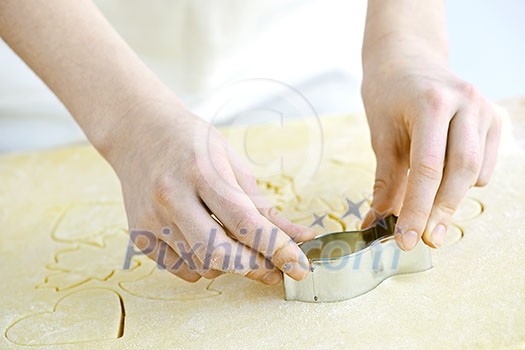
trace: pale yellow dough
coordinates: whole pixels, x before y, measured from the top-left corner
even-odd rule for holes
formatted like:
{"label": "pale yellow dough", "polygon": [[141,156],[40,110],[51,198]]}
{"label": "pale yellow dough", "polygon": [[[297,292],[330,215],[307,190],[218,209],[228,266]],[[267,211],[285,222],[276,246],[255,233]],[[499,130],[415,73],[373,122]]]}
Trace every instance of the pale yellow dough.
{"label": "pale yellow dough", "polygon": [[[111,169],[91,147],[83,146],[39,153],[0,157],[0,268],[2,301],[0,308],[0,349],[22,349],[29,345],[36,349],[131,349],[207,349],[211,348],[266,349],[399,348],[407,349],[496,348],[525,348],[525,227],[522,220],[525,209],[525,154],[517,152],[502,157],[489,188],[471,190],[454,219],[444,248],[433,252],[433,269],[422,273],[393,277],[366,294],[345,302],[318,304],[284,301],[282,286],[267,286],[233,275],[223,276],[214,281],[202,280],[194,284],[187,283],[157,269],[147,258],[136,256],[127,271],[121,269],[128,245],[125,214],[118,182]],[[246,152],[262,166],[255,169],[261,188],[287,216],[296,222],[310,226],[313,220],[312,213],[327,214],[323,228],[316,226],[319,233],[358,227],[359,220],[353,215],[340,219],[346,208],[345,197],[355,202],[366,198],[361,208],[363,214],[369,206],[375,164],[364,115],[321,118],[324,147],[319,170],[307,180],[295,181],[307,163],[316,162],[316,156],[303,153],[303,144],[319,142],[315,133],[308,134],[309,126],[319,127],[313,120],[285,124],[281,131],[271,126],[250,127]],[[243,128],[223,130],[229,141],[242,150]],[[285,159],[281,174],[269,165],[279,154]]]}

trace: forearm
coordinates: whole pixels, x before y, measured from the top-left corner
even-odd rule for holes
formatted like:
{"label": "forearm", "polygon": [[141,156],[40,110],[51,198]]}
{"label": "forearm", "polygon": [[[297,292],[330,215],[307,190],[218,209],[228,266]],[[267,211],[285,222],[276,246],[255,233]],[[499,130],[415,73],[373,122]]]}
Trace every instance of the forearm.
{"label": "forearm", "polygon": [[363,47],[363,65],[366,73],[368,66],[380,64],[386,60],[395,60],[424,55],[431,56],[445,64],[448,59],[448,40],[446,28],[444,0],[369,0],[367,14]]}
{"label": "forearm", "polygon": [[171,94],[168,90],[147,68],[113,29],[90,0],[2,0],[0,4],[0,35],[11,47],[43,80],[65,105],[83,129],[92,143],[99,149],[105,148],[113,130],[117,129],[127,111],[135,105]]}

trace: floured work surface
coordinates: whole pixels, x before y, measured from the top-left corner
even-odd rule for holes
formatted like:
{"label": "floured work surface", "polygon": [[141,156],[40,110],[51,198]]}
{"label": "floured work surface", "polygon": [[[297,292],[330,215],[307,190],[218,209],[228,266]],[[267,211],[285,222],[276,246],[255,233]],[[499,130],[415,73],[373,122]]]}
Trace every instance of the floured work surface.
{"label": "floured work surface", "polygon": [[[525,155],[517,153],[502,158],[489,188],[472,190],[456,215],[444,248],[433,252],[433,268],[427,272],[392,277],[367,294],[344,302],[317,304],[284,301],[282,285],[268,286],[232,275],[190,284],[159,270],[146,257],[134,256],[127,270],[122,270],[128,244],[125,215],[118,181],[110,168],[91,147],[74,147],[48,152],[4,157],[0,159],[1,285],[0,348],[15,349],[30,345],[36,349],[79,348],[141,349],[146,348],[308,348],[455,348],[459,347],[494,348],[518,348],[525,347],[525,231],[522,219],[525,208]],[[281,127],[271,125],[225,131],[227,138],[238,147],[246,140],[245,149],[255,164],[261,187],[286,214],[296,222],[315,227],[320,233],[356,228],[359,222],[357,213],[345,215],[349,202],[361,202],[360,215],[367,211],[373,179],[374,157],[369,147],[368,130],[363,116],[322,118],[322,135],[316,121],[291,123]],[[305,154],[304,142],[317,145],[323,140],[324,146],[319,169],[309,169],[320,154],[315,147]]]}

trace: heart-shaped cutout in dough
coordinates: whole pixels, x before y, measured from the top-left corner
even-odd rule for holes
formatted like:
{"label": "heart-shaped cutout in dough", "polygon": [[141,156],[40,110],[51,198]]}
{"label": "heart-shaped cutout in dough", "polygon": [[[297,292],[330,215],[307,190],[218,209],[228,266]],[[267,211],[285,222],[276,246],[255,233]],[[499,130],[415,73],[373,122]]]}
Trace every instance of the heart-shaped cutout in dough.
{"label": "heart-shaped cutout in dough", "polygon": [[56,303],[53,311],[39,313],[27,316],[18,320],[7,329],[6,336],[12,342],[18,345],[50,345],[69,344],[120,338],[123,334],[125,313],[122,300],[118,294],[110,289],[100,288],[92,288],[78,291],[65,296]]}

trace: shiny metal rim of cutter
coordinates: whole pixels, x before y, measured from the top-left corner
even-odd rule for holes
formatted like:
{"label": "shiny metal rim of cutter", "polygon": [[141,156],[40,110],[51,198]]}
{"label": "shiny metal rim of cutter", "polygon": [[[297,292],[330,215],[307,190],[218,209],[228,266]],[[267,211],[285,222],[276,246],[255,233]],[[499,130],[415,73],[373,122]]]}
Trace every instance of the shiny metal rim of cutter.
{"label": "shiny metal rim of cutter", "polygon": [[432,267],[430,248],[420,241],[414,249],[406,252],[401,250],[396,244],[393,233],[397,219],[394,215],[390,215],[372,226],[364,230],[338,232],[319,235],[315,239],[298,244],[310,261],[310,272],[304,280],[297,281],[284,274],[285,299],[308,302],[334,302],[350,299],[365,293],[373,289],[386,279],[394,275],[418,272],[427,270]]}

